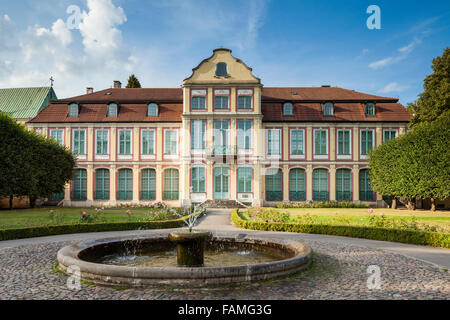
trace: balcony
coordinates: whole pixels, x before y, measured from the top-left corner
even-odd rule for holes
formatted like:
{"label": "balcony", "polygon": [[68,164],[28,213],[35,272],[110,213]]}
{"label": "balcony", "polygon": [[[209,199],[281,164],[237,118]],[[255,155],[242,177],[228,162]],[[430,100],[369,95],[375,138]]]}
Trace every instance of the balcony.
{"label": "balcony", "polygon": [[140,200],[156,200],[156,191],[141,191],[140,194]]}
{"label": "balcony", "polygon": [[206,150],[206,154],[208,159],[222,159],[222,161],[226,162],[226,158],[228,160],[233,160],[237,159],[237,148],[238,147],[229,145],[230,146],[212,146],[207,148]]}
{"label": "balcony", "polygon": [[352,192],[348,191],[337,191],[336,194],[336,200],[339,201],[352,201]]}

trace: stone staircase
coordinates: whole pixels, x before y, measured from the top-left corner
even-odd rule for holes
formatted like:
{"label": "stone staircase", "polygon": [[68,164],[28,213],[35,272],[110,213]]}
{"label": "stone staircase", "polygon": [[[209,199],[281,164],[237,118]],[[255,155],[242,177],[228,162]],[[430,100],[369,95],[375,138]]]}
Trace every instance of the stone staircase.
{"label": "stone staircase", "polygon": [[239,202],[235,200],[230,200],[226,199],[228,200],[208,200],[204,202],[200,205],[200,208],[224,208],[228,209],[241,208],[246,208],[246,206]]}

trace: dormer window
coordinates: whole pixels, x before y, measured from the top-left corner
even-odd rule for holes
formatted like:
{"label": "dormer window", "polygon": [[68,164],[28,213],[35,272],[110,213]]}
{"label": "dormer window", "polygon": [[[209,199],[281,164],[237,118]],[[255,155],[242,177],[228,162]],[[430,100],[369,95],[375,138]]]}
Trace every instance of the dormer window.
{"label": "dormer window", "polygon": [[148,109],[147,116],[150,117],[157,117],[158,115],[158,105],[154,103],[152,103],[148,105]]}
{"label": "dormer window", "polygon": [[227,68],[227,64],[223,62],[218,62],[216,66],[216,76],[226,76],[228,75]]}
{"label": "dormer window", "polygon": [[79,105],[75,103],[73,103],[69,105],[69,112],[68,116],[71,117],[78,117],[79,113]]}
{"label": "dormer window", "polygon": [[334,112],[334,107],[333,103],[329,102],[328,102],[324,104],[324,110],[323,108],[324,116],[333,116]]}
{"label": "dormer window", "polygon": [[365,113],[366,117],[374,117],[375,115],[375,104],[373,103],[366,103],[365,108]]}
{"label": "dormer window", "polygon": [[117,117],[118,113],[118,105],[115,103],[110,103],[108,106],[108,112],[107,116],[110,117]]}
{"label": "dormer window", "polygon": [[285,103],[283,106],[283,116],[293,116],[293,104],[291,103]]}

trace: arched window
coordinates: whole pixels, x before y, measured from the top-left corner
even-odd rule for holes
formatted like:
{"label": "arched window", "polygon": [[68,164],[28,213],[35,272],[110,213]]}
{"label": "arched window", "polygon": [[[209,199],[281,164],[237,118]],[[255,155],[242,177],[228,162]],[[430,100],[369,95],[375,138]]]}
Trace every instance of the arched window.
{"label": "arched window", "polygon": [[266,192],[266,200],[269,201],[282,201],[283,199],[282,184],[282,169],[272,168],[267,170],[266,175],[266,186],[265,184]]}
{"label": "arched window", "polygon": [[286,116],[293,116],[293,104],[291,103],[284,103],[283,108],[283,115]]}
{"label": "arched window", "polygon": [[154,103],[150,103],[148,106],[148,110],[147,115],[149,117],[157,117],[158,115],[158,105]]}
{"label": "arched window", "polygon": [[366,117],[371,117],[375,116],[375,104],[373,103],[367,103],[365,106],[365,113]]}
{"label": "arched window", "polygon": [[223,62],[218,62],[216,66],[216,76],[226,76],[228,75],[227,68],[227,64]]}
{"label": "arched window", "polygon": [[328,186],[328,170],[326,169],[315,169],[313,172],[313,200],[325,201],[329,199]]}
{"label": "arched window", "polygon": [[305,169],[295,168],[290,170],[289,175],[289,197],[290,201],[304,201],[306,200],[305,189]]}
{"label": "arched window", "polygon": [[164,172],[164,183],[163,200],[178,200],[179,198],[179,173],[177,169],[166,169]]}
{"label": "arched window", "polygon": [[73,177],[72,194],[72,200],[77,201],[83,201],[87,199],[87,173],[86,169],[76,169],[75,168]]}
{"label": "arched window", "polygon": [[132,200],[133,198],[133,174],[132,169],[120,169],[118,172],[118,183],[117,200]]}
{"label": "arched window", "polygon": [[333,116],[334,112],[334,107],[333,103],[329,102],[328,102],[324,104],[324,116]]}
{"label": "arched window", "polygon": [[97,200],[109,200],[110,198],[110,173],[108,169],[98,169],[95,173],[95,190],[94,199]]}
{"label": "arched window", "polygon": [[156,198],[156,173],[155,169],[143,169],[141,172],[141,184],[140,199],[143,200],[155,200]]}
{"label": "arched window", "polygon": [[108,106],[108,112],[107,116],[110,117],[117,117],[118,113],[118,105],[115,103],[110,103]]}
{"label": "arched window", "polygon": [[337,170],[336,171],[336,200],[341,201],[351,201],[352,199],[351,184],[351,170],[349,169],[339,169]]}
{"label": "arched window", "polygon": [[360,199],[358,200],[365,201],[374,201],[375,199],[375,194],[372,189],[370,183],[369,169],[362,169],[361,171],[360,169],[359,181],[360,195]]}

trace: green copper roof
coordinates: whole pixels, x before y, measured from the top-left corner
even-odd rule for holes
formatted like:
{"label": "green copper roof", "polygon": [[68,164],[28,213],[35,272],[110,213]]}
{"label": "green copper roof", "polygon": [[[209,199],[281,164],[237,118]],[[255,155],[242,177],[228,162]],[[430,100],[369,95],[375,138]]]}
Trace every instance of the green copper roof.
{"label": "green copper roof", "polygon": [[34,87],[32,88],[20,88],[0,89],[0,112],[9,113],[14,119],[32,119],[44,108],[48,105],[51,99],[57,99],[56,95],[51,87]]}

